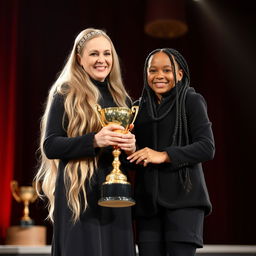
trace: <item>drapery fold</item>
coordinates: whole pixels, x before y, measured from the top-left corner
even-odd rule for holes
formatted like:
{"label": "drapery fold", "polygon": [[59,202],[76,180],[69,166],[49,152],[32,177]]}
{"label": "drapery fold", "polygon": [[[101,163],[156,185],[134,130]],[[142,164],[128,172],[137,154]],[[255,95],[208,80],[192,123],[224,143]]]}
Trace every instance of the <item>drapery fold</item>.
{"label": "drapery fold", "polygon": [[16,95],[17,73],[17,9],[17,0],[11,1],[3,1],[0,5],[0,61],[0,137],[0,166],[1,170],[0,183],[0,243],[4,242],[6,230],[10,224],[11,206],[11,200],[10,181],[12,180],[14,172],[15,154],[15,131]]}

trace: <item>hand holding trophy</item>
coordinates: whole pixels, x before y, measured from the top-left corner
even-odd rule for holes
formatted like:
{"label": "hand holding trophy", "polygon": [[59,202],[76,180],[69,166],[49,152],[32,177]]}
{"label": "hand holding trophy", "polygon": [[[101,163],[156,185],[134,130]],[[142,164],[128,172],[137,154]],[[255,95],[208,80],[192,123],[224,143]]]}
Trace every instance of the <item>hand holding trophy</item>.
{"label": "hand holding trophy", "polygon": [[[131,184],[127,181],[127,177],[124,175],[120,169],[121,164],[119,160],[119,156],[121,153],[120,147],[114,146],[114,149],[112,153],[114,157],[114,159],[112,163],[113,169],[110,174],[106,177],[106,181],[102,184],[101,191],[101,197],[98,203],[100,206],[113,207],[126,207],[134,205],[135,203],[134,199],[132,199]],[[124,131],[122,130],[122,132],[127,133],[129,130],[129,126],[134,123],[138,112],[138,106],[134,106],[130,109],[125,107],[117,107],[101,108],[101,106],[97,104],[96,107],[96,112],[102,127],[115,123],[124,127]],[[120,133],[121,131],[115,131]]]}

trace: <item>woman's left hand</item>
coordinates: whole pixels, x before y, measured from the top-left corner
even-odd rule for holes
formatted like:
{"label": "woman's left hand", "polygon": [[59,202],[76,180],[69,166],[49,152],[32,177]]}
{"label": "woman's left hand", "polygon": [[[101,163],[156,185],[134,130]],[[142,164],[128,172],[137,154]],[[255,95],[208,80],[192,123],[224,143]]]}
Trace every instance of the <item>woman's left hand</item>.
{"label": "woman's left hand", "polygon": [[143,164],[144,167],[148,165],[150,163],[156,164],[160,164],[166,162],[170,162],[170,159],[166,151],[162,152],[156,151],[147,147],[143,148],[144,149],[139,150],[132,154],[128,157],[126,158],[132,162],[136,161],[136,164]]}

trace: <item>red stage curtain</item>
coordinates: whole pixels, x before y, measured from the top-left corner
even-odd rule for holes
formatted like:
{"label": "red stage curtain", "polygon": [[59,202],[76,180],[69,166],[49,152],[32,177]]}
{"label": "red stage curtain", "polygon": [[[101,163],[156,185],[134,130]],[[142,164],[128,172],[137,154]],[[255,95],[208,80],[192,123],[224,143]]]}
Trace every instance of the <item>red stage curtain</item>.
{"label": "red stage curtain", "polygon": [[0,243],[4,241],[6,229],[10,224],[11,202],[10,182],[12,179],[14,171],[15,151],[15,108],[16,110],[15,101],[16,78],[17,50],[17,1],[1,1],[0,6]]}

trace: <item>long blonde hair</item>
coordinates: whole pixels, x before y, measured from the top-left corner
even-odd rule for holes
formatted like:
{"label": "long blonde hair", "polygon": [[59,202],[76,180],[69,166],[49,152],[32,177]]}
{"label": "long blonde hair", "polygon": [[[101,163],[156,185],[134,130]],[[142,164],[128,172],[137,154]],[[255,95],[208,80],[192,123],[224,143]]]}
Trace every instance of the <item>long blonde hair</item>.
{"label": "long blonde hair", "polygon": [[[109,83],[108,87],[112,95],[114,100],[118,106],[126,106],[126,99],[129,98],[122,81],[119,60],[111,39],[107,35],[104,31],[92,28],[88,28],[79,33],[75,40],[72,50],[60,75],[50,89],[44,113],[41,120],[41,129],[40,146],[39,150],[40,154],[40,166],[35,178],[35,182],[38,194],[42,197],[45,196],[48,198],[49,217],[53,222],[55,184],[58,170],[59,159],[52,160],[47,158],[43,149],[43,145],[45,138],[46,126],[51,105],[55,94],[61,94],[64,98],[64,102],[65,114],[68,121],[67,127],[65,127],[68,137],[74,137],[83,135],[90,132],[95,132],[99,131],[101,127],[94,111],[95,105],[101,96],[96,86],[91,81],[88,75],[79,64],[77,58],[77,54],[81,54],[87,42],[96,37],[103,36],[110,41],[112,51],[113,63],[111,71],[108,78]],[[97,157],[87,157],[82,159],[69,161],[64,170],[64,181],[68,207],[69,207],[72,213],[72,218],[75,223],[78,220],[81,212],[86,210],[87,206],[87,201],[85,185],[86,181],[90,179],[93,175],[95,168],[97,168]],[[85,199],[81,207],[81,198]]]}

